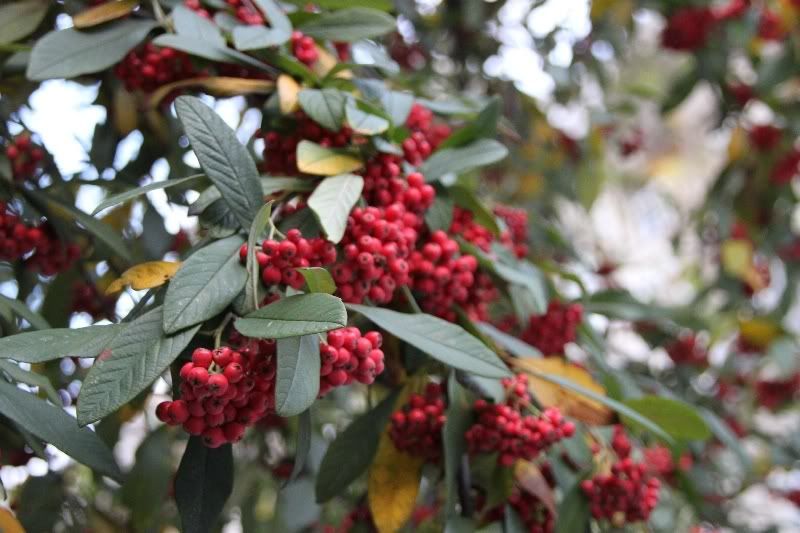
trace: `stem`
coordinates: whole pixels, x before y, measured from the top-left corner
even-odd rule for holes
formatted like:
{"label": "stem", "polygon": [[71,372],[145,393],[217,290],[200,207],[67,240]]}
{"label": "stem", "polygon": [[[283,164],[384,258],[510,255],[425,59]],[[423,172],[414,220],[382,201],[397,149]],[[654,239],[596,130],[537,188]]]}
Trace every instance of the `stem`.
{"label": "stem", "polygon": [[225,329],[231,320],[235,316],[229,312],[225,317],[220,325],[216,329],[214,335],[214,349],[219,348],[221,344],[221,337]]}

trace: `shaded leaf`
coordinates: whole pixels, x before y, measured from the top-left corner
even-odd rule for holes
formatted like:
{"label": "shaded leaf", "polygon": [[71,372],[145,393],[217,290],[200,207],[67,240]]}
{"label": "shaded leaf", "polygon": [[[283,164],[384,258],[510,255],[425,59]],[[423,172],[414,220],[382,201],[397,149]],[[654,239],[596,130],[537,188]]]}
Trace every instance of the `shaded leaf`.
{"label": "shaded leaf", "polygon": [[226,444],[214,449],[206,447],[200,437],[192,436],[189,440],[175,478],[175,498],[181,519],[182,531],[186,533],[205,533],[213,529],[227,500],[233,490],[233,468],[232,445]]}
{"label": "shaded leaf", "polygon": [[0,295],[0,307],[5,307],[21,318],[25,319],[34,329],[41,330],[46,330],[50,328],[49,323],[38,313],[32,310],[23,302],[19,300],[9,298],[1,294]]}
{"label": "shaded leaf", "polygon": [[288,482],[295,480],[302,472],[309,457],[311,446],[311,441],[313,429],[312,424],[311,411],[310,408],[300,414],[298,418],[298,422],[297,439],[293,469]]}
{"label": "shaded leaf", "polygon": [[299,337],[290,337],[277,340],[277,372],[275,386],[275,408],[278,415],[285,417],[289,417],[297,415],[307,410],[314,402],[319,394],[320,372],[319,338],[315,335],[306,335]]}
{"label": "shaded leaf", "polygon": [[25,1],[9,2],[0,7],[0,44],[5,44],[14,42],[30,34],[39,26],[49,10],[51,3],[47,0],[23,0]]}

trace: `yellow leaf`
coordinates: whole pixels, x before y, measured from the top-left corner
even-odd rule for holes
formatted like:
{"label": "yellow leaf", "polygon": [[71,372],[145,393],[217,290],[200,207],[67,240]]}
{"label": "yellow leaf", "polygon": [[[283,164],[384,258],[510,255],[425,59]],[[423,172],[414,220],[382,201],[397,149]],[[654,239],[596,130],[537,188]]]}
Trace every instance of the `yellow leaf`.
{"label": "yellow leaf", "polygon": [[609,423],[613,415],[612,411],[600,402],[536,376],[543,374],[562,377],[599,395],[605,395],[605,389],[592,378],[588,371],[559,357],[547,357],[545,358],[522,358],[510,360],[514,367],[529,375],[529,388],[541,404],[546,407],[558,407],[564,415],[569,416],[590,424],[597,425]]}
{"label": "yellow leaf", "polygon": [[747,135],[744,129],[740,127],[736,127],[732,132],[728,147],[728,157],[729,161],[736,161],[742,158],[746,154],[747,140]]}
{"label": "yellow leaf", "polygon": [[153,261],[137,265],[127,270],[107,287],[106,294],[112,294],[121,291],[125,286],[129,285],[135,290],[147,289],[161,286],[174,276],[181,265],[181,262]]}
{"label": "yellow leaf", "polygon": [[156,108],[165,97],[175,90],[187,87],[200,87],[204,89],[210,94],[223,97],[250,94],[268,94],[273,92],[275,85],[273,81],[266,80],[232,77],[197,77],[178,81],[161,86],[151,94],[147,104],[150,109]]}
{"label": "yellow leaf", "polygon": [[25,533],[25,530],[12,513],[8,509],[0,508],[0,532],[5,533]]}
{"label": "yellow leaf", "polygon": [[298,95],[301,88],[300,86],[292,77],[282,73],[277,80],[277,89],[278,93],[280,110],[282,114],[288,114],[292,113],[298,109]]}
{"label": "yellow leaf", "polygon": [[764,318],[753,318],[739,321],[739,335],[749,344],[764,349],[776,338],[782,334],[782,328],[774,322]]}
{"label": "yellow leaf", "polygon": [[113,118],[115,129],[121,136],[125,136],[136,129],[138,125],[138,107],[136,97],[125,89],[121,84],[114,90],[113,101]]}
{"label": "yellow leaf", "polygon": [[132,203],[129,202],[111,210],[106,215],[101,218],[102,221],[118,231],[121,232],[126,228],[130,220],[132,207]]}
{"label": "yellow leaf", "polygon": [[131,13],[139,4],[139,0],[116,0],[114,1],[101,4],[83,11],[73,17],[73,24],[75,28],[80,29],[87,28],[123,17]]}
{"label": "yellow leaf", "polygon": [[373,520],[380,533],[394,533],[404,526],[413,512],[418,496],[423,459],[397,450],[387,431],[383,431],[375,458],[369,470],[368,487],[368,501]]}
{"label": "yellow leaf", "polygon": [[753,246],[750,241],[743,239],[728,239],[721,244],[721,261],[723,268],[727,274],[740,279],[745,279],[753,264]]}
{"label": "yellow leaf", "polygon": [[[316,62],[311,66],[311,70],[318,76],[323,77],[327,75],[338,63],[337,59],[325,48],[317,46],[318,58]],[[352,79],[352,72],[349,70],[342,70],[336,74],[335,78]]]}
{"label": "yellow leaf", "polygon": [[543,503],[554,516],[556,513],[555,501],[553,491],[538,466],[530,462],[522,460],[518,460],[514,466],[514,477],[517,484],[521,489],[538,498]]}
{"label": "yellow leaf", "polygon": [[358,169],[362,166],[362,162],[354,156],[335,150],[323,147],[315,143],[308,141],[301,141],[297,148],[297,165],[299,170],[304,173],[316,175],[331,176],[353,171]]}

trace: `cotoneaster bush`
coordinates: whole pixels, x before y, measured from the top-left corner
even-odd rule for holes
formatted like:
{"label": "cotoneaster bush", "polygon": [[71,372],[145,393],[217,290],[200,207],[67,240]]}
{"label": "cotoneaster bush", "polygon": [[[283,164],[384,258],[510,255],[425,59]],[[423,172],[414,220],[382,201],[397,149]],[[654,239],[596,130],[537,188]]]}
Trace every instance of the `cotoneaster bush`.
{"label": "cotoneaster bush", "polygon": [[[731,524],[723,508],[760,478],[738,439],[759,433],[747,411],[791,408],[799,386],[796,339],[778,324],[792,297],[774,315],[756,316],[751,302],[771,283],[770,261],[781,256],[793,274],[797,241],[769,231],[770,224],[787,220],[799,159],[790,106],[770,124],[740,124],[737,139],[753,147],[733,154],[695,223],[721,268],[702,288],[724,294],[726,324],[734,323],[733,355],[722,366],[713,362],[708,348],[723,336],[700,303],[674,309],[640,302],[614,284],[615,263],[584,264],[556,222],[555,196],[590,205],[603,183],[588,169],[600,158],[602,138],[619,140],[619,156],[634,157],[648,142],[642,127],[597,126],[585,141],[545,127],[532,101],[472,68],[498,48],[493,36],[446,1],[439,19],[425,19],[409,5],[381,0],[289,2],[271,0],[69,1],[19,0],[0,6],[0,56],[4,62],[0,168],[0,255],[6,284],[17,296],[0,298],[0,462],[18,466],[60,450],[74,461],[10,489],[0,525],[32,531],[215,531],[235,522],[245,531],[496,531],[565,532],[595,530],[708,531]],[[765,5],[665,5],[660,45],[670,53],[697,54],[696,67],[663,104],[668,111],[701,79],[715,85],[724,111],[738,121],[742,107],[758,97],[776,106],[767,80],[752,85],[707,68],[706,54],[734,53],[725,32],[758,15],[752,38],[785,47],[781,61],[794,61],[791,29]],[[23,108],[32,91],[51,79],[69,79],[93,88],[107,118],[96,127],[84,173],[63,176],[38,135],[25,128]],[[609,322],[625,327],[672,362],[659,372],[641,363],[617,364],[608,355]],[[594,34],[599,39],[630,22],[629,10],[593,5]],[[181,209],[181,232],[169,234],[154,194]],[[123,166],[116,162],[121,142],[136,130],[143,141]],[[236,96],[240,105],[234,121],[215,112],[216,99]],[[104,193],[91,214],[76,202],[87,186]],[[502,2],[470,2],[477,13],[495,21]],[[137,449],[130,467],[116,462],[134,432]],[[568,69],[601,69],[577,54]],[[232,128],[241,118],[256,115],[259,128]],[[732,475],[718,458],[733,456],[740,469]],[[434,59],[448,56],[453,69],[436,69]],[[596,270],[600,283],[585,283],[587,270]],[[774,61],[752,52],[756,67]],[[759,76],[783,76],[764,65]],[[93,325],[75,326],[75,312]],[[771,371],[774,358],[786,372]]]}

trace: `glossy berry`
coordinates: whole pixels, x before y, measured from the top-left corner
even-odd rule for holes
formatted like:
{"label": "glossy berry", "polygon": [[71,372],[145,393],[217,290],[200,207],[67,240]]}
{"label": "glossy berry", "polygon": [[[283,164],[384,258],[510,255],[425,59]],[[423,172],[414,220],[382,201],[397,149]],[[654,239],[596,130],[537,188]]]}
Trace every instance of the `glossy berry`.
{"label": "glossy berry", "polygon": [[426,386],[424,394],[412,394],[405,405],[391,416],[390,436],[396,448],[415,456],[422,457],[427,461],[436,463],[440,461],[442,452],[442,431],[445,420],[445,406],[442,388],[438,383],[431,383]]}
{"label": "glossy berry", "polygon": [[[199,72],[195,70],[188,54],[171,48],[160,48],[149,42],[128,53],[114,69],[114,73],[123,83],[128,91],[140,91],[149,93],[162,86],[173,82],[198,76]],[[178,93],[166,99],[167,103]]]}
{"label": "glossy berry", "polygon": [[562,355],[566,344],[575,341],[577,329],[582,320],[582,307],[578,304],[566,304],[553,299],[548,305],[546,313],[542,315],[534,315],[529,318],[529,323],[521,335],[522,340],[535,347],[545,355]]}
{"label": "glossy berry", "polygon": [[11,167],[13,178],[18,181],[31,180],[38,178],[42,170],[45,157],[45,152],[43,148],[33,142],[29,132],[24,132],[10,140],[5,149],[5,153]]}
{"label": "glossy berry", "polygon": [[308,66],[313,65],[320,56],[313,38],[305,35],[299,31],[293,31],[290,39],[290,43],[292,54],[302,63]]}

